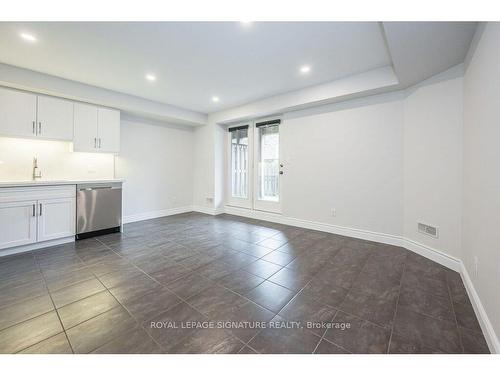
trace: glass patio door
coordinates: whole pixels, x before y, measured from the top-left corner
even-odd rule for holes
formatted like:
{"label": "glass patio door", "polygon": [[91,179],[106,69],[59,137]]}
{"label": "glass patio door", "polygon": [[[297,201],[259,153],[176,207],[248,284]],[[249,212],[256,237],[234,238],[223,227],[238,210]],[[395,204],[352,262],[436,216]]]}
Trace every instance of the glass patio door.
{"label": "glass patio door", "polygon": [[263,121],[251,122],[228,127],[227,146],[227,172],[226,176],[227,184],[227,194],[226,203],[231,206],[246,208],[271,212],[280,212],[280,199],[282,167],[280,163],[279,130],[280,119],[272,119]]}

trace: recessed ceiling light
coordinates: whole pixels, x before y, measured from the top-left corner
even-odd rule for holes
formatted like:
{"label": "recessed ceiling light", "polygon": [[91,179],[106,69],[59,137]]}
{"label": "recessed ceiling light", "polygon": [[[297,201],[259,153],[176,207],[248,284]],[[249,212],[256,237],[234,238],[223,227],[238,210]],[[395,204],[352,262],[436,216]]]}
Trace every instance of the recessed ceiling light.
{"label": "recessed ceiling light", "polygon": [[19,34],[21,38],[25,40],[26,41],[33,43],[37,41],[37,39],[34,35],[27,33],[23,32]]}
{"label": "recessed ceiling light", "polygon": [[306,74],[310,72],[311,68],[310,66],[306,65],[305,65],[300,68],[300,72],[303,74]]}
{"label": "recessed ceiling light", "polygon": [[156,76],[152,74],[146,74],[145,78],[149,81],[156,81]]}
{"label": "recessed ceiling light", "polygon": [[212,98],[213,103],[214,102],[219,102],[220,99],[218,98],[220,97],[214,96]]}

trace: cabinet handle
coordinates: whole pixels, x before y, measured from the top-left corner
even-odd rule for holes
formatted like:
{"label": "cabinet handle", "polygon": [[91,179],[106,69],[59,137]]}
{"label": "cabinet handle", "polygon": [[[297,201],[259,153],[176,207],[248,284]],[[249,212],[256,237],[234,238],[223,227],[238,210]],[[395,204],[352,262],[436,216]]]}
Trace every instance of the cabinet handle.
{"label": "cabinet handle", "polygon": [[36,131],[36,125],[35,121],[32,121],[32,131],[34,135]]}
{"label": "cabinet handle", "polygon": [[94,138],[94,148],[97,148],[97,138]]}
{"label": "cabinet handle", "polygon": [[42,125],[40,121],[38,124],[38,134],[42,135],[41,134],[42,131],[41,128]]}
{"label": "cabinet handle", "polygon": [[32,216],[35,217],[35,214],[36,206],[34,203],[32,206]]}
{"label": "cabinet handle", "polygon": [[101,138],[99,138],[99,148],[101,148]]}
{"label": "cabinet handle", "polygon": [[39,207],[39,216],[42,216],[42,205],[40,202]]}

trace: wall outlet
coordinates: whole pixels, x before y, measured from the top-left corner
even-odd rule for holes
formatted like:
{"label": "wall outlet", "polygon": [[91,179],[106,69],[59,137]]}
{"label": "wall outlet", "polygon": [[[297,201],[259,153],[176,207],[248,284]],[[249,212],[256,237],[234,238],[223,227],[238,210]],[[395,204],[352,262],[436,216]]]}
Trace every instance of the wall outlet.
{"label": "wall outlet", "polygon": [[417,223],[418,232],[435,238],[438,238],[439,236],[438,228],[437,227],[422,223]]}
{"label": "wall outlet", "polygon": [[331,208],[331,215],[332,217],[336,217],[336,208]]}
{"label": "wall outlet", "polygon": [[474,274],[476,278],[478,275],[479,260],[477,256],[474,256]]}

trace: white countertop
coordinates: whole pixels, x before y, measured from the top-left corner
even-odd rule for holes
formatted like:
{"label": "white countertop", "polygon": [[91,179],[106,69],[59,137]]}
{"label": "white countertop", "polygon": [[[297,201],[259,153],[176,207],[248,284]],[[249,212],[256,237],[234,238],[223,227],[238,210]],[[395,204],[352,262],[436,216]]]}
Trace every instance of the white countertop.
{"label": "white countertop", "polygon": [[0,181],[0,188],[15,187],[43,186],[60,185],[72,185],[88,183],[109,183],[124,182],[124,179],[106,179],[84,180],[71,180],[38,180],[34,181],[30,180],[22,181]]}

